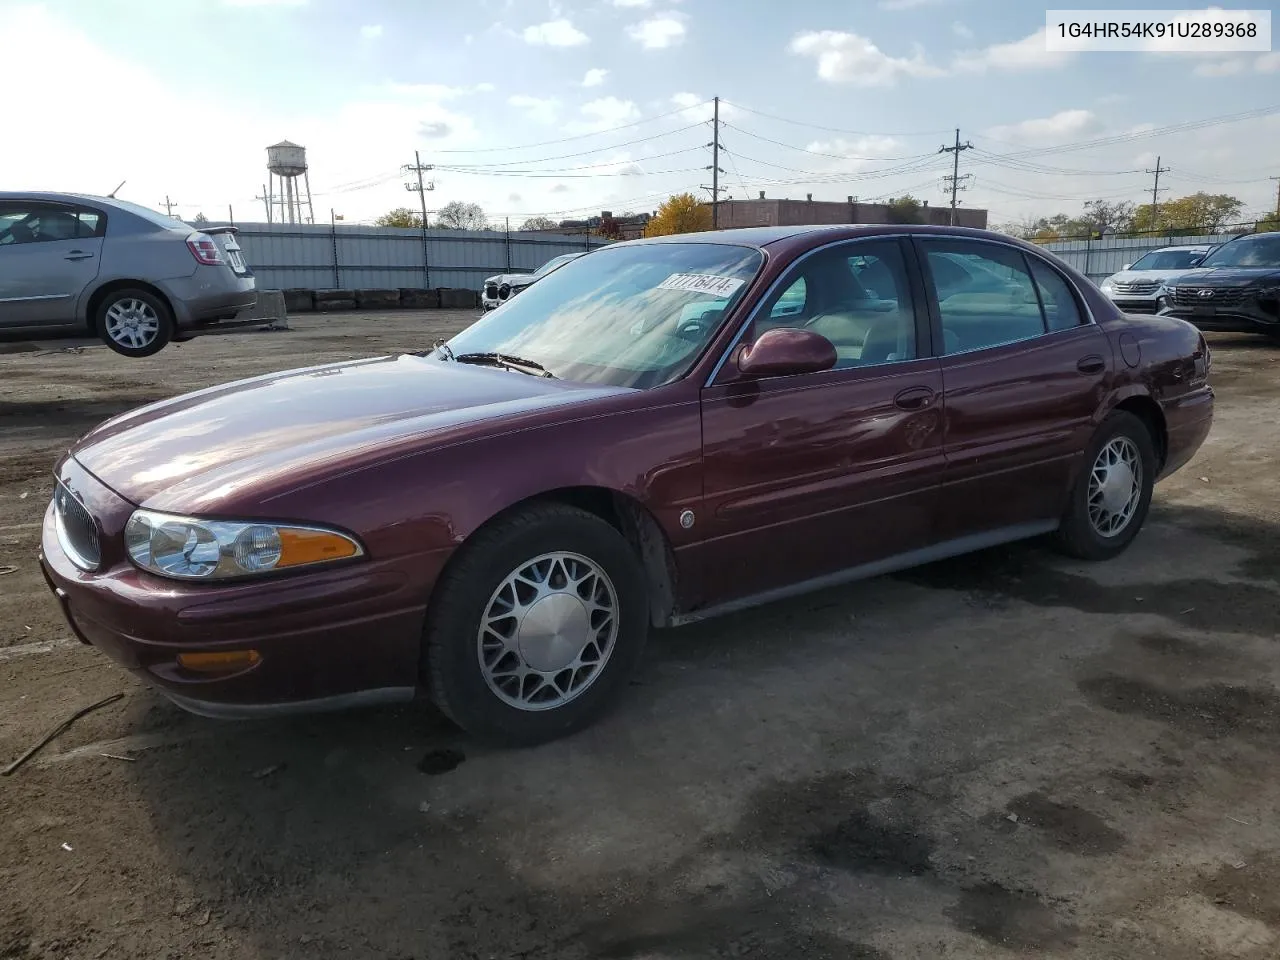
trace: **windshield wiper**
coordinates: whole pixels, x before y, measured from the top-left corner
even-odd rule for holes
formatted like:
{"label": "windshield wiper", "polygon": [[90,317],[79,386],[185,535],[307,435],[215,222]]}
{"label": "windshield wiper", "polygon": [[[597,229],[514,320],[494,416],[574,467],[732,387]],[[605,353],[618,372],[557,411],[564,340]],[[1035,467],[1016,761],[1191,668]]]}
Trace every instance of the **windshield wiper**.
{"label": "windshield wiper", "polygon": [[548,378],[555,378],[555,375],[538,362],[497,352],[475,352],[458,355],[451,357],[457,362],[488,366],[498,366],[526,374]]}

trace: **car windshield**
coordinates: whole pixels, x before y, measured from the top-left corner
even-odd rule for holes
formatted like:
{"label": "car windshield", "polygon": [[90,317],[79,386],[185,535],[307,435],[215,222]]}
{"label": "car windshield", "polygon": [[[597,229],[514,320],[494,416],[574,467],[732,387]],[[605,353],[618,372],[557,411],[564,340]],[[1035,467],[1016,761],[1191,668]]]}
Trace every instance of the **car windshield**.
{"label": "car windshield", "polygon": [[705,242],[664,242],[606,248],[568,263],[447,342],[452,355],[497,354],[536,362],[561,379],[615,386],[649,388],[681,377],[706,347],[728,309],[735,305],[763,263],[763,253],[751,247]]}
{"label": "car windshield", "polygon": [[112,198],[112,204],[154,225],[167,229],[189,233],[191,228],[183,222],[140,205]]}
{"label": "car windshield", "polygon": [[1183,251],[1157,250],[1146,254],[1130,266],[1129,270],[1175,270],[1188,268],[1194,265],[1196,259],[1203,256],[1203,251]]}
{"label": "car windshield", "polygon": [[1212,253],[1201,263],[1201,267],[1235,267],[1280,268],[1280,234],[1246,238],[1226,243]]}
{"label": "car windshield", "polygon": [[554,270],[561,265],[577,256],[576,254],[569,254],[556,257],[550,260],[537,269],[532,275],[534,277],[541,277]]}

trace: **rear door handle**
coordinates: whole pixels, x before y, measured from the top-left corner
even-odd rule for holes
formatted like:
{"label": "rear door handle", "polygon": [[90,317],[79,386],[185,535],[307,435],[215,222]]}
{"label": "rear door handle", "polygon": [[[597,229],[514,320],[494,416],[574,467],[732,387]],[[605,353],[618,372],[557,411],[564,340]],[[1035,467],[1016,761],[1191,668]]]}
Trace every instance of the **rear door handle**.
{"label": "rear door handle", "polygon": [[91,252],[74,250],[67,254],[64,259],[71,261],[81,260],[91,258],[95,255]]}
{"label": "rear door handle", "polygon": [[919,410],[928,407],[932,402],[935,395],[933,389],[923,386],[902,389],[894,398],[895,406],[905,410]]}
{"label": "rear door handle", "polygon": [[1105,368],[1105,361],[1100,355],[1090,355],[1080,359],[1077,363],[1077,368],[1080,373],[1085,374],[1096,374],[1102,372]]}

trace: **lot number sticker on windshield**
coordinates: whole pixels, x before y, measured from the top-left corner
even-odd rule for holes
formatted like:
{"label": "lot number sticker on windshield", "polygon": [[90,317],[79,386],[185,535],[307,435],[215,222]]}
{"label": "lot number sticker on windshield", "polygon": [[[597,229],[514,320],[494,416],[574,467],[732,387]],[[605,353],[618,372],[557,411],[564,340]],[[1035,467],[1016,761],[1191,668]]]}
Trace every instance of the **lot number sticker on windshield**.
{"label": "lot number sticker on windshield", "polygon": [[719,297],[729,298],[744,283],[742,279],[724,276],[676,273],[670,276],[659,285],[659,289],[666,289],[709,294]]}

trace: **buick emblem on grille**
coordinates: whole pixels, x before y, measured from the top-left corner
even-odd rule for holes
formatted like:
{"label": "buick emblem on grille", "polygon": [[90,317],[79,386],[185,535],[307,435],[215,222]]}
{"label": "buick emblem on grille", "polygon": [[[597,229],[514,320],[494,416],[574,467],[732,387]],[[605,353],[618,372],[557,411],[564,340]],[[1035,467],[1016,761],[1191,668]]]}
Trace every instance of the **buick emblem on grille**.
{"label": "buick emblem on grille", "polygon": [[1201,298],[1212,298],[1215,294],[1214,289],[1204,288],[1197,291],[1197,296]]}

